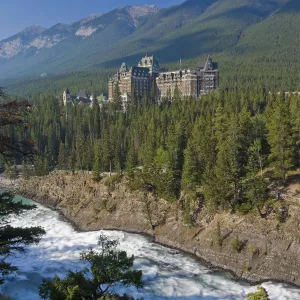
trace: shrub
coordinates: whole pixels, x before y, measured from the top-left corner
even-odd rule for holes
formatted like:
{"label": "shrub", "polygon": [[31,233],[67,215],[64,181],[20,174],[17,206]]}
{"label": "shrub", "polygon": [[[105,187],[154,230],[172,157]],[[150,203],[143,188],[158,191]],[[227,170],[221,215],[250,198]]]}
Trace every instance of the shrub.
{"label": "shrub", "polygon": [[283,223],[286,222],[287,219],[289,214],[288,210],[288,206],[284,205],[282,205],[278,210],[276,213],[276,218],[279,223]]}
{"label": "shrub", "polygon": [[217,226],[216,239],[217,243],[221,248],[223,244],[223,238],[221,232],[221,228],[220,223],[218,220]]}
{"label": "shrub", "polygon": [[246,241],[240,240],[239,239],[237,236],[236,239],[233,240],[231,244],[232,248],[238,252],[239,253],[244,249],[246,245]]}
{"label": "shrub", "polygon": [[250,272],[252,269],[252,267],[248,265],[245,265],[244,268],[245,273],[246,272]]}
{"label": "shrub", "polygon": [[247,294],[247,300],[270,300],[269,296],[266,290],[262,287],[257,287],[258,291],[255,293],[251,293]]}
{"label": "shrub", "polygon": [[255,258],[259,256],[260,251],[258,247],[252,246],[250,248],[250,253],[252,254],[252,258]]}
{"label": "shrub", "polygon": [[108,187],[112,190],[115,188],[115,185],[121,182],[123,176],[121,176],[123,175],[118,173],[118,174],[113,175],[109,177],[105,178],[104,183],[104,185]]}

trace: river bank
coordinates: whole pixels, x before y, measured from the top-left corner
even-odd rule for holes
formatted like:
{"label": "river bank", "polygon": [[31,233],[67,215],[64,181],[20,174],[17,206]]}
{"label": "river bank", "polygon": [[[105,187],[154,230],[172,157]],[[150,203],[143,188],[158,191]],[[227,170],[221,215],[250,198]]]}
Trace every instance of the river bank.
{"label": "river bank", "polygon": [[[275,212],[264,219],[254,215],[235,215],[227,213],[213,214],[203,211],[197,215],[196,226],[187,226],[184,221],[184,215],[178,204],[170,203],[162,199],[158,199],[152,195],[141,192],[131,192],[124,182],[115,183],[114,187],[109,186],[103,181],[95,184],[91,179],[91,175],[85,174],[56,173],[40,178],[32,178],[25,182],[20,183],[19,190],[23,195],[60,212],[80,230],[89,231],[104,229],[111,230],[118,230],[149,235],[158,243],[181,250],[196,256],[211,266],[231,271],[238,277],[254,283],[271,280],[291,283],[300,286],[300,266],[299,261],[300,247],[299,222],[300,210],[297,204],[289,204],[289,217],[285,223],[279,224]],[[237,240],[241,244],[241,248],[233,247]]]}
{"label": "river bank", "polygon": [[[256,290],[256,286],[251,286],[245,282],[235,280],[226,272],[217,272],[209,270],[193,257],[172,249],[153,243],[150,239],[139,234],[132,234],[122,231],[78,231],[55,211],[48,208],[43,205],[37,205],[36,209],[14,217],[10,221],[10,225],[18,227],[31,226],[40,226],[44,228],[46,233],[37,245],[28,247],[25,255],[13,257],[10,261],[19,267],[19,273],[15,276],[8,278],[5,284],[0,289],[13,300],[39,300],[39,286],[43,278],[53,278],[56,274],[62,278],[66,276],[68,270],[75,272],[83,269],[87,266],[80,260],[80,252],[92,248],[96,251],[100,250],[97,240],[102,233],[110,239],[116,239],[120,242],[118,248],[125,251],[130,255],[134,255],[135,259],[134,267],[143,270],[144,287],[140,289],[121,287],[116,287],[116,292],[129,294],[136,298],[142,298],[146,300],[179,300],[220,299],[245,300],[247,294]],[[266,282],[262,284],[269,294],[271,300],[298,300],[300,296],[300,289],[281,283]],[[18,196],[17,200],[24,199]]]}

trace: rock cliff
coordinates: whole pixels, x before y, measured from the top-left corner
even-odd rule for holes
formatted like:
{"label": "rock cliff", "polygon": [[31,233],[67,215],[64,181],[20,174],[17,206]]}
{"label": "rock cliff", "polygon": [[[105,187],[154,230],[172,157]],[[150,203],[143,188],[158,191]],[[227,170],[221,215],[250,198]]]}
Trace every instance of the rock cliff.
{"label": "rock cliff", "polygon": [[212,213],[203,209],[198,215],[194,226],[187,226],[184,221],[184,214],[179,203],[171,203],[156,197],[152,194],[140,191],[131,191],[123,180],[113,180],[107,178],[98,183],[93,182],[90,174],[79,173],[74,175],[62,172],[52,174],[45,177],[35,177],[23,182],[20,186],[20,191],[24,195],[59,211],[77,226],[81,230],[117,229],[132,232],[151,235],[156,242],[188,252],[196,256],[212,266],[232,271],[237,276],[253,282],[272,280],[284,281],[300,285],[300,209],[296,203],[284,202],[288,217],[284,222],[280,222],[276,210],[270,212],[266,218],[261,218],[256,213],[244,215],[225,213]]}

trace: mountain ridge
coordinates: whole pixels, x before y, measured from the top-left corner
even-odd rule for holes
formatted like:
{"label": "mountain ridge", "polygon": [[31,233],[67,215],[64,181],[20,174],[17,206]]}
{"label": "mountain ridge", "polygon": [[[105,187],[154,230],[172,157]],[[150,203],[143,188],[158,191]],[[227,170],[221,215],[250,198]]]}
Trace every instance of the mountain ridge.
{"label": "mountain ridge", "polygon": [[[300,27],[295,26],[300,18],[297,1],[293,0],[187,0],[181,4],[161,9],[153,5],[129,6],[118,8],[104,14],[94,14],[70,24],[57,24],[38,33],[32,33],[32,37],[10,39],[5,45],[0,40],[0,65],[1,71],[0,78],[13,78],[17,75],[22,76],[33,75],[37,76],[42,73],[59,74],[95,68],[116,68],[124,59],[130,64],[136,63],[142,54],[149,53],[155,54],[162,63],[175,63],[181,57],[184,61],[204,57],[208,54],[239,57],[244,54],[247,59],[250,55],[249,50],[265,57],[274,50],[269,45],[277,45],[277,52],[285,51],[286,45],[276,43],[278,37],[286,42],[287,28],[286,24],[289,18],[295,22],[293,36],[300,34]],[[270,33],[270,25],[275,17],[277,32]],[[297,38],[291,50],[294,53],[300,46],[300,42]],[[266,44],[262,50],[261,44]],[[290,40],[291,33],[287,32]],[[293,59],[298,59],[294,54]]]}

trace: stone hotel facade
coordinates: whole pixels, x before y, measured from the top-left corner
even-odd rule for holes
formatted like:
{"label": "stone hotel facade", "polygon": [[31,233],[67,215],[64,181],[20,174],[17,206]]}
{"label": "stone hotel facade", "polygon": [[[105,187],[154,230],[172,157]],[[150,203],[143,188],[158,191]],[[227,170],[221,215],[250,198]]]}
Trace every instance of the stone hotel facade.
{"label": "stone hotel facade", "polygon": [[168,71],[161,68],[154,56],[145,56],[139,63],[138,65],[130,68],[124,63],[122,63],[121,67],[117,73],[109,80],[108,87],[108,99],[112,100],[115,87],[118,83],[123,100],[124,101],[128,101],[133,91],[137,97],[143,97],[150,94],[153,85],[155,89],[155,94],[158,101],[162,100],[165,97],[173,97],[176,85],[184,97],[192,97],[196,99],[205,94],[218,88],[219,82],[219,71],[216,63],[213,62],[210,55],[203,66],[199,66],[194,69],[187,69],[176,71]]}

